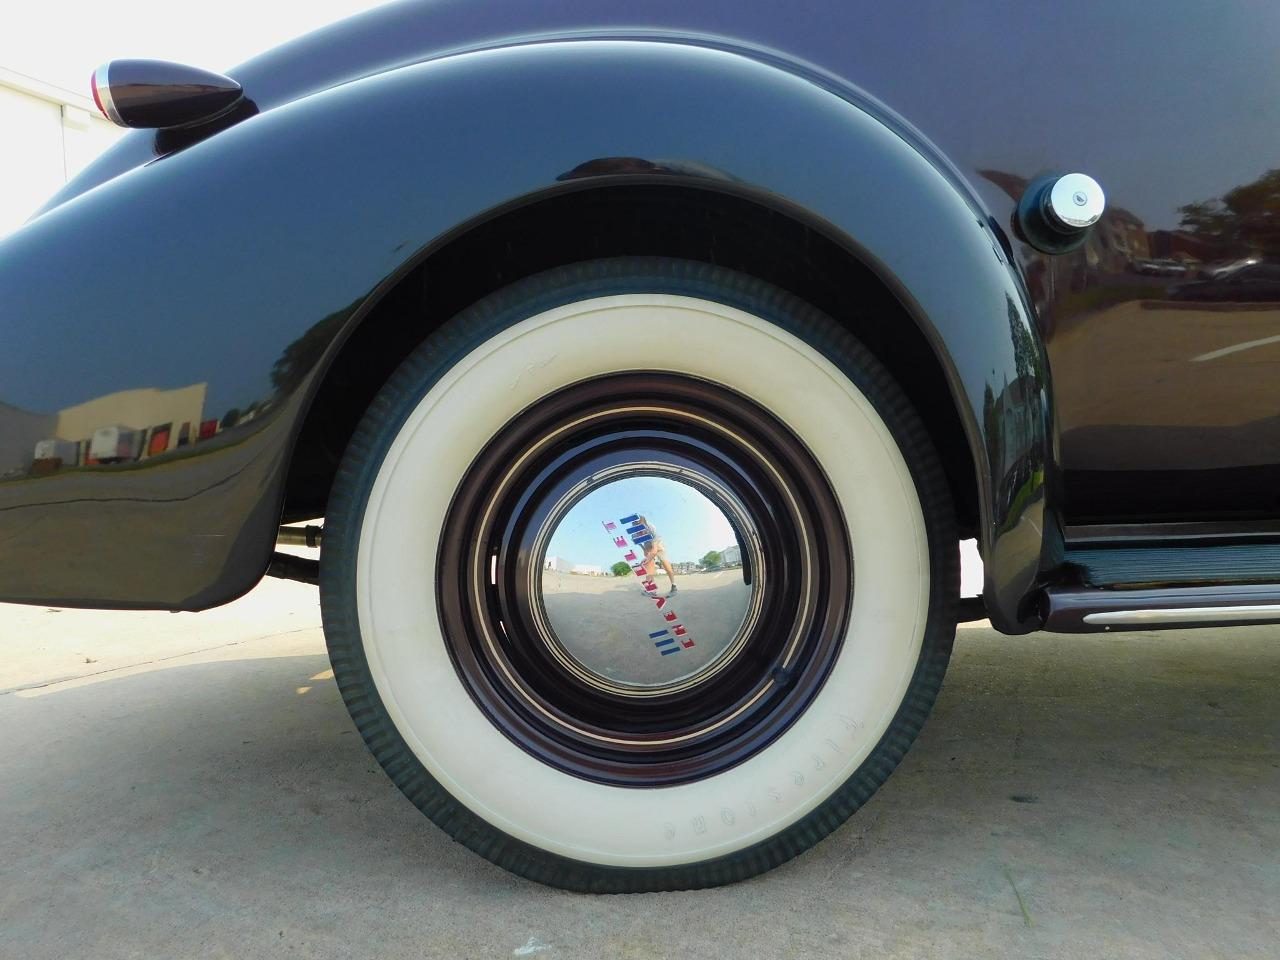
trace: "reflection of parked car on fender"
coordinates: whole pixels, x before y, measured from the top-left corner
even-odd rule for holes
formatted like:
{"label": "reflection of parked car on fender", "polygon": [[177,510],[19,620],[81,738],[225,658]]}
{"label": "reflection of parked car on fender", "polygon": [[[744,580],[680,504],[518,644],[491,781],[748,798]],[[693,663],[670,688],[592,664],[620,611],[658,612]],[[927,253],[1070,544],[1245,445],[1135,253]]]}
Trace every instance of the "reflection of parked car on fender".
{"label": "reflection of parked car on fender", "polygon": [[[799,854],[855,813],[903,758],[939,693],[958,619],[987,617],[998,631],[1108,631],[1280,621],[1280,309],[1231,309],[1260,295],[1280,263],[1280,130],[1264,108],[1280,85],[1277,26],[1236,5],[1184,5],[1175,18],[1121,18],[1102,0],[1075,0],[1071,21],[1106,29],[1106,43],[1090,44],[1030,3],[776,5],[424,0],[374,10],[219,75],[166,63],[115,60],[94,76],[104,114],[133,129],[0,249],[0,601],[200,611],[240,596],[267,572],[317,583],[335,679],[370,750],[412,802],[457,840],[525,877],[584,891],[644,891],[715,885],[757,874]],[[81,441],[99,424],[133,424],[148,435],[105,434],[74,471],[31,456],[42,439]],[[1193,310],[1156,295],[1190,263],[1225,264],[1259,262],[1179,289],[1205,294]],[[639,509],[667,536],[673,597],[651,577]],[[959,598],[958,541],[974,538],[985,562],[982,598]],[[318,543],[319,562],[274,553],[277,541]],[[1193,70],[1211,49],[1232,71]],[[324,516],[323,534],[286,526]],[[1177,102],[1177,125],[1156,115]]]}
{"label": "reflection of parked car on fender", "polygon": [[1262,262],[1258,257],[1244,257],[1227,262],[1207,265],[1200,273],[1201,277],[1209,279],[1223,279],[1241,270]]}
{"label": "reflection of parked car on fender", "polygon": [[1148,260],[1132,260],[1132,269],[1139,274],[1161,276],[1181,276],[1188,273],[1187,265],[1178,261],[1166,259]]}
{"label": "reflection of parked car on fender", "polygon": [[1280,263],[1254,263],[1225,274],[1220,274],[1218,278],[1191,281],[1169,287],[1168,293],[1171,298],[1177,300],[1263,302],[1280,301]]}

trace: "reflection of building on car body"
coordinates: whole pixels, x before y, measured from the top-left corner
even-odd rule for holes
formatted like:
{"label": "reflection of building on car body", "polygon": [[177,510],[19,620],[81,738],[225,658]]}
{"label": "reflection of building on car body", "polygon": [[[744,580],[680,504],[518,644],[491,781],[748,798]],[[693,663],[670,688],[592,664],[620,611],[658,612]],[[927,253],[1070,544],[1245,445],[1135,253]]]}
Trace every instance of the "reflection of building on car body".
{"label": "reflection of building on car body", "polygon": [[0,438],[0,475],[33,473],[43,475],[74,467],[105,465],[146,460],[192,444],[198,439],[208,439],[217,434],[218,421],[203,418],[208,384],[201,382],[171,389],[149,388],[125,389],[68,406],[54,412],[43,413],[7,406],[0,414],[10,436]]}

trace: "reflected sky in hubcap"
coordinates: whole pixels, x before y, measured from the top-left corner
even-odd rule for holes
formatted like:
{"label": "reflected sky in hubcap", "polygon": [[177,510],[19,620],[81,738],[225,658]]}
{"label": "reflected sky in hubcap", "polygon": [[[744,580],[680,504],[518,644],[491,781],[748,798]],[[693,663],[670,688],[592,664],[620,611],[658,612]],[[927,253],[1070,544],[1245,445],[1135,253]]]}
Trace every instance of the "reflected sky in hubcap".
{"label": "reflected sky in hubcap", "polygon": [[760,564],[758,542],[751,522],[725,493],[705,478],[688,471],[637,467],[590,480],[567,499],[571,506],[554,512],[543,542],[535,592],[540,599],[542,637],[563,665],[592,685],[631,695],[654,695],[697,683],[717,670],[740,648],[758,603]]}

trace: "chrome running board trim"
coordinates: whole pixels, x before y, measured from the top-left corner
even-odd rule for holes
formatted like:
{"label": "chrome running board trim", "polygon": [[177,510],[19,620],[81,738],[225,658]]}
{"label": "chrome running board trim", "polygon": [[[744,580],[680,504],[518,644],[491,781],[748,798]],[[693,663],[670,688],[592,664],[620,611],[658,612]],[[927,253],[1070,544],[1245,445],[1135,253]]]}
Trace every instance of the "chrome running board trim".
{"label": "chrome running board trim", "polygon": [[1048,588],[1042,595],[1043,629],[1054,632],[1075,633],[1165,629],[1183,627],[1271,623],[1280,623],[1280,584],[1201,584],[1150,589],[1105,589],[1077,586]]}
{"label": "chrome running board trim", "polygon": [[1220,622],[1226,620],[1234,622],[1249,622],[1280,619],[1280,604],[1266,605],[1206,607],[1108,611],[1085,614],[1084,623],[1106,625],[1143,625],[1173,622],[1186,623]]}

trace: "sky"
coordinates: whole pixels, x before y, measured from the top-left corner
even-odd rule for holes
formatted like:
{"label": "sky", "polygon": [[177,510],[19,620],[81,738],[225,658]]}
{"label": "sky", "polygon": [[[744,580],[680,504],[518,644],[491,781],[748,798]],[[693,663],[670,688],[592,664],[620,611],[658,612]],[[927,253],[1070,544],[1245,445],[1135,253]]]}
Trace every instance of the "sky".
{"label": "sky", "polygon": [[692,487],[674,480],[646,477],[633,477],[614,481],[590,493],[575,505],[555,532],[548,547],[548,556],[557,556],[574,564],[599,566],[604,571],[622,559],[627,551],[616,546],[613,537],[624,535],[622,526],[611,532],[603,524],[641,513],[661,537],[671,562],[699,561],[709,550],[720,550],[736,542],[734,533],[723,513],[703,495]]}
{"label": "sky", "polygon": [[357,0],[312,0],[288,2],[281,0],[221,0],[197,5],[169,0],[118,0],[108,3],[79,0],[49,0],[39,3],[13,2],[5,5],[0,33],[0,66],[84,95],[93,69],[108,59],[137,57],[173,60],[218,71],[225,70],[257,54],[324,25],[382,4]]}

